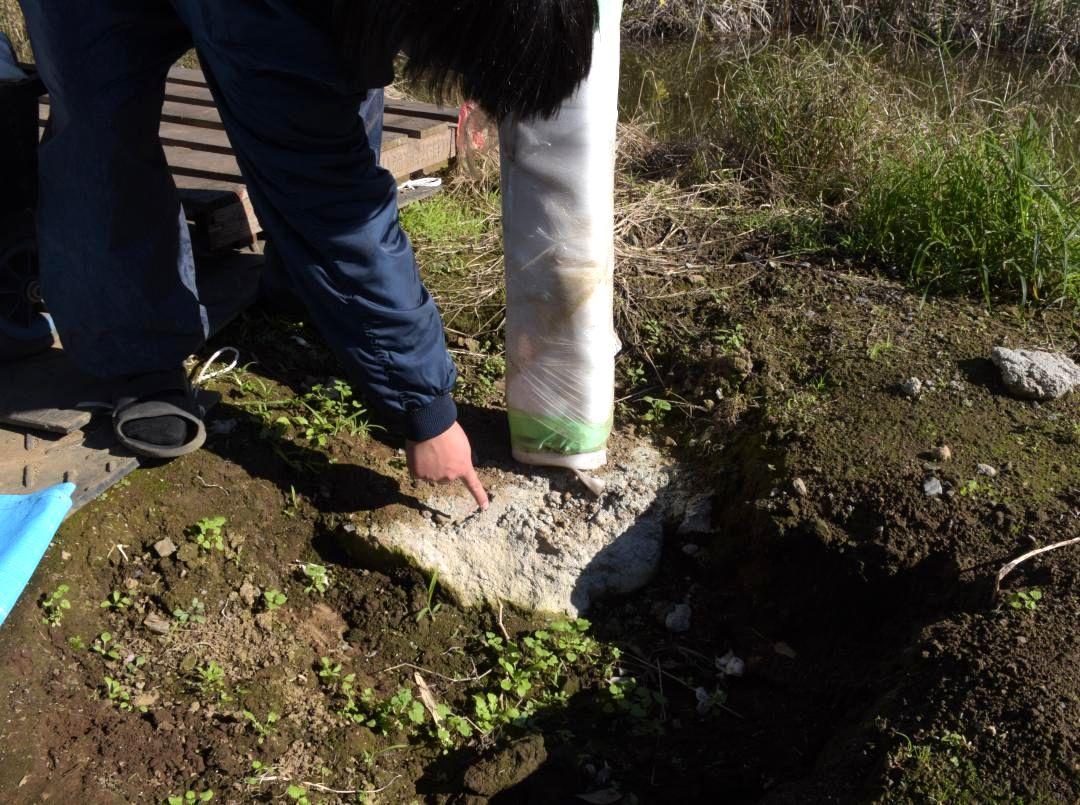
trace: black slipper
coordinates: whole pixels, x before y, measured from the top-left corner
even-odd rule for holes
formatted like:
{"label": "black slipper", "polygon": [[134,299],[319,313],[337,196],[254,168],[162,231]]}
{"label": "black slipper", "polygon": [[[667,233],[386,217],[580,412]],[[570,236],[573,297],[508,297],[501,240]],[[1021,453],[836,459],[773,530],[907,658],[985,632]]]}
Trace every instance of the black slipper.
{"label": "black slipper", "polygon": [[116,397],[113,412],[113,426],[115,434],[120,443],[137,455],[155,458],[175,458],[198,450],[206,442],[206,430],[202,419],[203,411],[183,369],[139,375],[126,381]]}

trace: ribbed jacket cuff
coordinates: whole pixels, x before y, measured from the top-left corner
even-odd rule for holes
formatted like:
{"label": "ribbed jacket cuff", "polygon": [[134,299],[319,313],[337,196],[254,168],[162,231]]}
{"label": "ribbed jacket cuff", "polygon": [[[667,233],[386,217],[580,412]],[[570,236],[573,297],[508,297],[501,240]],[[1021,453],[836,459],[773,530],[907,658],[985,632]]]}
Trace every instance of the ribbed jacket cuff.
{"label": "ribbed jacket cuff", "polygon": [[447,395],[435,398],[427,407],[407,411],[405,415],[405,435],[407,439],[418,442],[425,441],[440,435],[448,430],[457,420],[457,407],[451,396]]}

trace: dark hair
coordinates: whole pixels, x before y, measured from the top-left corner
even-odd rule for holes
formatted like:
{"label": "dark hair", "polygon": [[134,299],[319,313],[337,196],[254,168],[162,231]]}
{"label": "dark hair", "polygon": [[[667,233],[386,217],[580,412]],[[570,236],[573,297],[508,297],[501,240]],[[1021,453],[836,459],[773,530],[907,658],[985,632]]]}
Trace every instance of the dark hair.
{"label": "dark hair", "polygon": [[387,63],[401,49],[407,54],[406,76],[426,83],[439,97],[456,88],[499,120],[511,115],[551,117],[588,74],[592,59],[593,38],[599,19],[597,0],[335,0],[335,22],[350,62],[368,64]]}

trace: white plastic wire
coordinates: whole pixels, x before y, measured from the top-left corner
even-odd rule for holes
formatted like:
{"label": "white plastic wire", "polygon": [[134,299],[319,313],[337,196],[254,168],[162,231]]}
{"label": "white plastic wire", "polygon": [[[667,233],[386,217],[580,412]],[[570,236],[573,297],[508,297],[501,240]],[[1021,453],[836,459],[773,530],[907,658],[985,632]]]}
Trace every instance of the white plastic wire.
{"label": "white plastic wire", "polygon": [[405,182],[398,186],[398,190],[403,192],[408,190],[430,188],[437,188],[442,186],[443,180],[437,177],[423,177],[416,179],[412,179]]}
{"label": "white plastic wire", "polygon": [[[232,346],[228,346],[220,349],[213,353],[207,361],[203,364],[195,378],[194,385],[201,385],[215,378],[226,374],[237,368],[239,364],[240,354],[238,349]],[[213,371],[208,371],[215,362],[224,355],[229,353],[232,353],[233,359],[225,368]]]}

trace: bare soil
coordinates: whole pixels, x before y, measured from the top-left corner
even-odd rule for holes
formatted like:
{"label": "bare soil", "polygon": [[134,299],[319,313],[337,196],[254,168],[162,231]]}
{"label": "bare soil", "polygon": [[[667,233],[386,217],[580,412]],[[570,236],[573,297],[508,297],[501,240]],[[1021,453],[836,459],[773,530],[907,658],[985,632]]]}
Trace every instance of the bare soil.
{"label": "bare soil", "polygon": [[[376,732],[343,720],[317,677],[320,656],[340,662],[381,697],[413,684],[418,667],[437,698],[460,706],[488,664],[477,637],[499,629],[500,613],[459,608],[440,591],[435,616],[416,619],[427,604],[428,579],[407,567],[365,566],[343,552],[337,536],[352,517],[389,517],[420,504],[394,441],[341,435],[321,450],[297,435],[268,433],[251,389],[219,384],[226,396],[212,420],[236,422],[199,454],[142,472],[65,523],[25,597],[0,633],[0,794],[5,802],[158,802],[189,789],[215,791],[217,802],[282,802],[288,781],[306,783],[313,802],[358,802],[357,790],[376,802],[579,802],[578,794],[619,802],[1075,802],[1080,796],[1076,745],[1080,720],[1079,548],[1065,548],[1021,565],[993,597],[993,577],[1001,565],[1028,549],[1080,534],[1080,395],[1042,406],[1009,398],[987,359],[992,345],[1051,347],[1079,356],[1080,335],[1072,312],[987,311],[967,301],[920,299],[890,279],[845,266],[751,262],[714,268],[670,303],[663,336],[649,352],[676,406],[658,429],[640,421],[640,408],[621,410],[618,442],[649,437],[667,445],[715,496],[712,532],[680,535],[674,522],[657,579],[637,594],[600,603],[590,614],[593,636],[623,649],[622,671],[663,697],[638,712],[609,712],[606,681],[585,668],[566,680],[567,701],[523,724],[445,751],[432,741]],[[252,311],[220,337],[258,361],[247,376],[264,379],[270,395],[296,395],[339,370],[310,328]],[[482,464],[506,460],[503,415],[491,404],[464,410]],[[200,551],[184,531],[201,517],[227,516],[224,550]],[[164,637],[142,625],[148,614],[190,609],[194,597],[204,603],[205,623],[173,623]],[[57,628],[43,625],[39,600],[65,582],[73,605]],[[307,593],[297,562],[327,564],[336,582],[324,597]],[[197,683],[197,669],[212,660],[223,669],[228,699]],[[274,588],[288,603],[270,614],[241,596]],[[688,633],[669,632],[664,620],[678,602],[693,609]],[[513,636],[538,627],[539,619],[506,611],[501,624]],[[105,694],[105,675],[126,685],[133,709],[123,710]],[[740,678],[719,673],[716,661],[730,651],[746,662]],[[123,647],[116,660],[90,650],[103,630]],[[934,384],[914,401],[897,390],[912,375]],[[118,613],[98,606],[113,589],[134,601]],[[281,720],[261,735],[242,711],[263,722],[272,710]],[[152,546],[166,536],[182,550],[160,559]],[[1011,607],[1034,589],[1042,594],[1033,609]],[[928,477],[940,479],[946,494],[926,496]]]}

